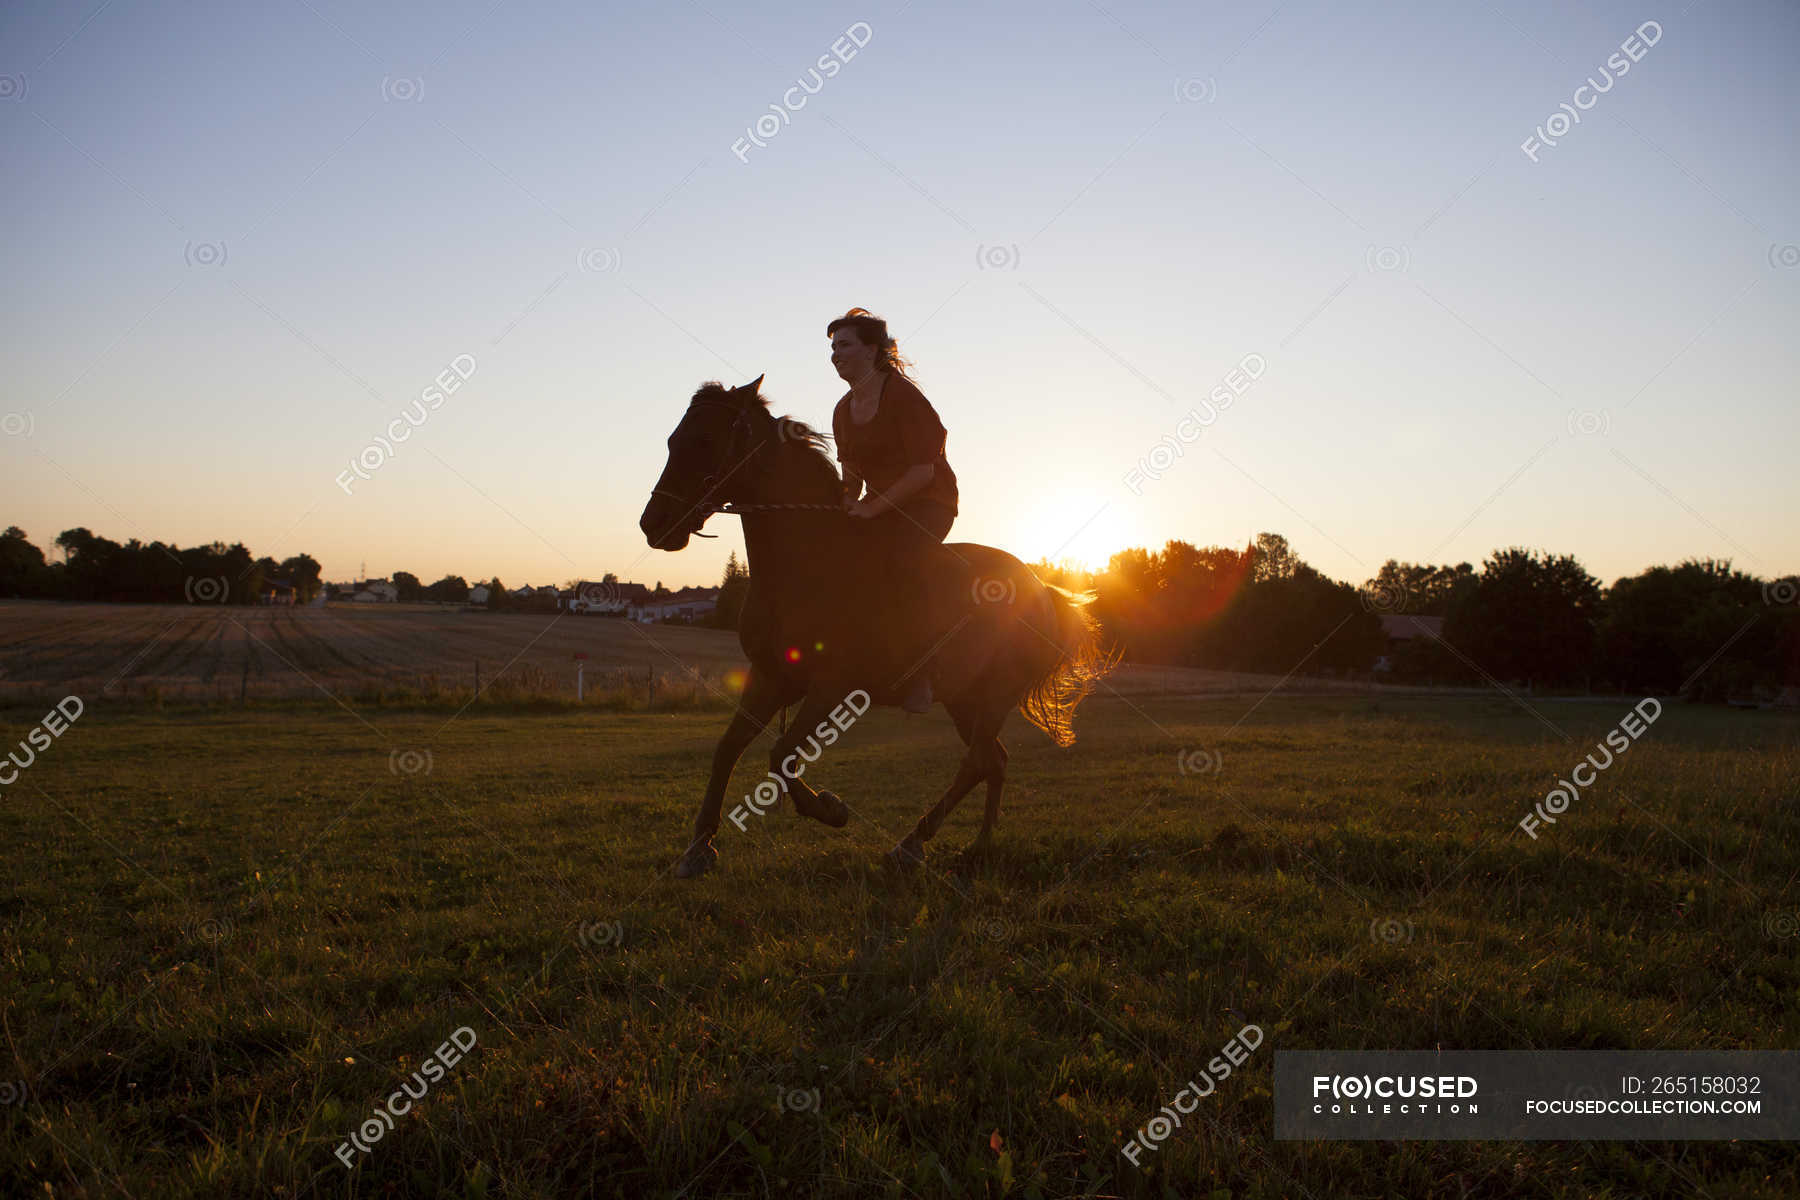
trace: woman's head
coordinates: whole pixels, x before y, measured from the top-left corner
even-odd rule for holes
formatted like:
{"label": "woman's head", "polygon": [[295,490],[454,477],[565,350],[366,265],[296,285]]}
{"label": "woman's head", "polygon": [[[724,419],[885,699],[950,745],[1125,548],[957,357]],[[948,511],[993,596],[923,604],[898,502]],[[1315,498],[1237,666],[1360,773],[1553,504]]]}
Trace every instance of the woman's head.
{"label": "woman's head", "polygon": [[831,339],[832,361],[840,376],[853,384],[869,371],[891,372],[909,378],[908,372],[912,364],[900,356],[897,343],[889,334],[885,320],[859,307],[829,322],[826,333]]}

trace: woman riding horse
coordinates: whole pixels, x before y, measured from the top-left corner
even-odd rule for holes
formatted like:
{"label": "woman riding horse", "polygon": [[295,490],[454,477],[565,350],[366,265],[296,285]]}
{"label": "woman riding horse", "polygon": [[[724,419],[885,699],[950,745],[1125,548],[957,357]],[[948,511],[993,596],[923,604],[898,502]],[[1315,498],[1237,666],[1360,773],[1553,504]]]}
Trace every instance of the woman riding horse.
{"label": "woman riding horse", "polygon": [[958,512],[958,483],[945,455],[946,431],[934,408],[912,380],[883,319],[855,307],[826,326],[835,370],[851,386],[834,408],[832,427],[844,478],[843,506],[849,515],[866,521],[866,534],[879,548],[887,585],[880,594],[891,611],[891,621],[877,621],[874,626],[896,632],[882,644],[889,660],[886,675],[906,712],[925,713],[932,707],[928,641],[936,632],[929,619],[931,594],[920,567],[930,547],[943,541]]}
{"label": "woman riding horse", "polygon": [[[734,765],[785,705],[800,703],[793,723],[777,731],[768,753],[769,774],[733,813],[734,825],[787,794],[797,813],[838,828],[852,817],[843,799],[799,777],[843,729],[846,709],[860,715],[889,683],[886,660],[905,639],[891,636],[886,564],[875,562],[867,532],[881,518],[853,519],[844,513],[843,483],[825,451],[824,437],[791,418],[776,419],[760,394],[761,377],[736,389],[711,381],[698,388],[668,439],[668,457],[638,523],[650,547],[669,552],[682,551],[716,511],[741,515],[751,582],[739,623],[739,642],[750,665],[736,713],[717,744],[689,846],[674,870],[681,879],[703,874],[718,857],[713,844]],[[1094,597],[1046,585],[1018,558],[992,547],[959,543],[922,553],[917,573],[938,595],[907,598],[906,619],[943,641],[934,667],[941,701],[968,750],[948,788],[890,853],[903,869],[923,862],[924,847],[965,794],[985,783],[986,803],[975,847],[988,846],[999,814],[1007,756],[999,734],[1014,709],[1061,747],[1073,744],[1075,707],[1114,662],[1100,647],[1097,624],[1086,608]],[[905,393],[900,380],[889,375],[878,410]]]}

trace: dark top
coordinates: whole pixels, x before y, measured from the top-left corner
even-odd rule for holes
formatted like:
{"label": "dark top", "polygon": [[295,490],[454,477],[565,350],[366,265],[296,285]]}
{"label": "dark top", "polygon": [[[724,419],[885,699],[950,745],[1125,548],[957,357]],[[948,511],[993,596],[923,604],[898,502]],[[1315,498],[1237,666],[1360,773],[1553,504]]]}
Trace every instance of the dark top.
{"label": "dark top", "polygon": [[858,425],[852,417],[852,392],[846,392],[833,410],[832,425],[840,462],[863,478],[871,491],[884,493],[912,466],[930,462],[935,468],[931,481],[923,489],[901,502],[903,506],[919,501],[935,501],[955,513],[958,505],[958,483],[945,455],[947,433],[934,408],[914,384],[894,372],[885,372],[876,414],[867,424]]}

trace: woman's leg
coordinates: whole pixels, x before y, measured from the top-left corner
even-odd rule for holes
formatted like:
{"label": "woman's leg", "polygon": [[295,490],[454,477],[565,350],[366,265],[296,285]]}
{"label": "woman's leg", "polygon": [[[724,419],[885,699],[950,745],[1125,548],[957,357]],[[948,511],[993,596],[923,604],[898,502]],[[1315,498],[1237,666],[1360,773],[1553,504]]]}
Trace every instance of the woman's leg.
{"label": "woman's leg", "polygon": [[903,507],[881,519],[889,520],[891,579],[896,606],[895,644],[899,654],[893,666],[894,690],[905,710],[917,713],[929,712],[932,702],[928,665],[937,640],[942,634],[939,618],[947,607],[934,592],[934,581],[925,568],[928,554],[942,542],[955,515],[947,507],[930,502]]}
{"label": "woman's leg", "polygon": [[870,684],[880,703],[898,703],[904,691],[895,691],[917,655],[916,571],[917,529],[906,513],[890,510],[866,522],[866,537],[871,550],[870,562],[880,583],[870,597],[870,648],[875,653]]}

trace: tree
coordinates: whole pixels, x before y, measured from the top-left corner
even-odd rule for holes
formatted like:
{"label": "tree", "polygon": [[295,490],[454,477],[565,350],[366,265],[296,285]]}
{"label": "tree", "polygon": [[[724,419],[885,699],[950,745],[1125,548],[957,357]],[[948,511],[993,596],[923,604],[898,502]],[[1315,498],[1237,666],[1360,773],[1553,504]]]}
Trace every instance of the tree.
{"label": "tree", "polygon": [[1110,640],[1139,662],[1167,661],[1165,648],[1156,642],[1162,625],[1159,601],[1160,578],[1157,564],[1147,551],[1134,547],[1113,554],[1096,581],[1097,599],[1090,610],[1105,629]]}
{"label": "tree", "polygon": [[1095,573],[1087,569],[1073,559],[1065,558],[1054,563],[1044,558],[1027,566],[1042,583],[1060,587],[1073,592],[1090,591],[1094,585]]}
{"label": "tree", "polygon": [[1291,575],[1251,581],[1231,599],[1221,619],[1208,628],[1209,637],[1202,640],[1211,667],[1273,673],[1368,670],[1386,642],[1379,616],[1368,609],[1356,588],[1332,580],[1295,558]]}
{"label": "tree", "polygon": [[279,563],[270,556],[261,556],[254,561],[250,575],[243,582],[246,597],[249,603],[259,603],[270,582],[279,576]]}
{"label": "tree", "polygon": [[397,601],[403,603],[416,603],[423,597],[423,587],[419,579],[410,572],[396,571],[391,578],[397,592]]}
{"label": "tree", "polygon": [[442,602],[463,602],[467,600],[470,587],[460,575],[447,575],[426,588],[426,597],[431,600]]}
{"label": "tree", "polygon": [[115,543],[95,535],[85,527],[76,527],[59,533],[54,543],[64,554],[69,597],[76,600],[110,599],[112,590],[111,576],[120,547]]}
{"label": "tree", "polygon": [[72,563],[77,556],[89,553],[96,542],[101,541],[85,527],[76,527],[64,531],[55,538],[53,544],[63,551],[65,562]]}
{"label": "tree", "polygon": [[228,587],[228,602],[235,604],[255,603],[255,595],[250,589],[250,577],[255,565],[251,552],[241,543],[233,543],[228,547],[222,543],[214,542],[200,551],[197,557],[201,564],[197,576],[207,578],[224,578]]}
{"label": "tree", "polygon": [[1257,582],[1293,578],[1300,563],[1284,536],[1270,532],[1261,532],[1255,538],[1255,557],[1254,578]]}
{"label": "tree", "polygon": [[1773,690],[1787,681],[1778,657],[1783,633],[1779,608],[1772,612],[1765,602],[1765,585],[1756,578],[1732,569],[1729,561],[1689,559],[1672,568],[1655,565],[1636,576],[1618,579],[1608,591],[1597,637],[1599,674],[1619,686],[1633,691],[1668,694],[1683,691],[1699,699],[1724,700],[1761,686]]}
{"label": "tree", "polygon": [[1083,581],[1099,594],[1092,610],[1113,643],[1133,661],[1285,673],[1291,670],[1368,669],[1383,643],[1380,622],[1350,585],[1329,580],[1295,556],[1280,535],[1268,534],[1243,549],[1198,546],[1171,539],[1158,554],[1134,547],[1114,554],[1104,571]]}
{"label": "tree", "polygon": [[280,565],[280,574],[295,586],[297,604],[310,604],[316,596],[321,586],[321,565],[307,553],[303,552],[282,561]]}
{"label": "tree", "polygon": [[1444,617],[1452,600],[1461,590],[1474,585],[1476,577],[1472,566],[1465,562],[1453,567],[1402,563],[1390,558],[1383,565],[1375,578],[1364,583],[1364,591],[1375,611]]}
{"label": "tree", "polygon": [[1099,596],[1091,610],[1106,631],[1109,641],[1140,663],[1190,662],[1206,616],[1215,616],[1223,601],[1213,603],[1221,588],[1212,549],[1201,551],[1182,541],[1170,540],[1160,554],[1133,547],[1112,554],[1105,569],[1088,581]]}
{"label": "tree", "polygon": [[733,550],[728,556],[720,586],[719,594],[711,623],[718,627],[736,630],[739,626],[741,614],[750,588],[750,575],[747,567],[740,564]]}
{"label": "tree", "polygon": [[1587,681],[1593,661],[1596,625],[1601,596],[1599,585],[1571,555],[1555,556],[1514,546],[1497,552],[1484,561],[1480,579],[1456,598],[1446,615],[1444,637],[1489,674],[1498,678],[1566,684]]}
{"label": "tree", "polygon": [[26,532],[17,526],[9,526],[0,537],[0,595],[13,596],[28,596],[40,594],[38,590],[44,583],[43,574],[47,568],[44,553],[29,541]]}
{"label": "tree", "polygon": [[488,584],[489,589],[486,606],[489,611],[501,611],[507,607],[509,598],[500,579],[497,575]]}

